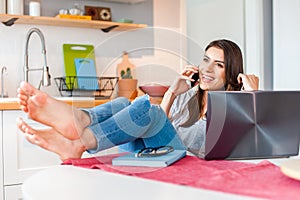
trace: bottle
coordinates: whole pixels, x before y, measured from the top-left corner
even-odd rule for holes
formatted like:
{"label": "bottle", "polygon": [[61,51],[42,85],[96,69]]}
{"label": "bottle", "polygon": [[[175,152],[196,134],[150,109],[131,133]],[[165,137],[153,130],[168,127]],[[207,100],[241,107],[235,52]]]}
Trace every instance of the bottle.
{"label": "bottle", "polygon": [[83,15],[83,13],[79,7],[79,5],[78,4],[74,4],[74,7],[70,9],[69,8],[69,13],[72,15]]}
{"label": "bottle", "polygon": [[7,0],[7,14],[23,15],[24,13],[24,0]]}
{"label": "bottle", "polygon": [[41,14],[41,8],[40,1],[34,0],[33,0],[29,2],[29,15],[32,16],[40,16]]}

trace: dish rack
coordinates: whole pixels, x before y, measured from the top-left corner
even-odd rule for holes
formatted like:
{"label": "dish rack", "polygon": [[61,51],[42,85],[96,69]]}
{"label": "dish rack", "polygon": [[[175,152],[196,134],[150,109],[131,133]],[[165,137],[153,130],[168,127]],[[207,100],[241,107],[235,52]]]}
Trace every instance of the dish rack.
{"label": "dish rack", "polygon": [[63,77],[58,77],[54,78],[55,82],[57,86],[61,96],[66,96],[70,97],[75,96],[89,97],[102,98],[110,98],[118,81],[118,77],[101,77],[81,76],[67,76]]}

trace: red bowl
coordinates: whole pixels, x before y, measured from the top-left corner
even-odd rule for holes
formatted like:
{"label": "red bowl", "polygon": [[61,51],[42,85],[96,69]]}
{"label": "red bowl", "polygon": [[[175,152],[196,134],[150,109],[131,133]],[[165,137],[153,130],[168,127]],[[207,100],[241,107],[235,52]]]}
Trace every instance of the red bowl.
{"label": "red bowl", "polygon": [[169,89],[169,86],[162,85],[158,85],[159,84],[155,85],[143,85],[139,86],[140,90],[152,97],[160,97],[164,96],[165,92]]}

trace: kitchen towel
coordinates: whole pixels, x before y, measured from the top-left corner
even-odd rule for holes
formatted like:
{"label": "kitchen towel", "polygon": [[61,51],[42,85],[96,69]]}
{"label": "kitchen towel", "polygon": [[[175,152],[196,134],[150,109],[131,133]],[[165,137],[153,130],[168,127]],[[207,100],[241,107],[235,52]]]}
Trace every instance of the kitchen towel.
{"label": "kitchen towel", "polygon": [[95,169],[99,169],[110,172],[133,176],[160,181],[193,187],[219,191],[236,194],[245,195],[262,198],[275,199],[295,199],[300,193],[300,181],[295,180],[283,175],[278,166],[275,165],[268,161],[263,161],[257,164],[233,161],[219,160],[206,161],[193,156],[187,156],[170,166],[162,168],[138,167],[112,166],[111,163],[112,159],[121,155],[112,154],[104,156],[79,159],[72,159],[64,161],[62,164],[72,165],[80,167]]}

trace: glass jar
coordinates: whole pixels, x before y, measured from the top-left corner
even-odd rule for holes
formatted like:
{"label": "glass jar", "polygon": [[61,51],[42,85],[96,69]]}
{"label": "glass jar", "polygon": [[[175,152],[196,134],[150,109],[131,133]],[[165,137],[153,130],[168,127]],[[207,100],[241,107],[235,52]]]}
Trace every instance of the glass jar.
{"label": "glass jar", "polygon": [[69,10],[69,14],[74,15],[83,15],[83,13],[79,7],[79,5],[78,4],[74,4],[74,7],[70,9]]}
{"label": "glass jar", "polygon": [[23,15],[24,13],[24,0],[7,0],[7,14]]}
{"label": "glass jar", "polygon": [[41,16],[41,4],[39,0],[31,0],[29,3],[29,15],[32,16]]}

